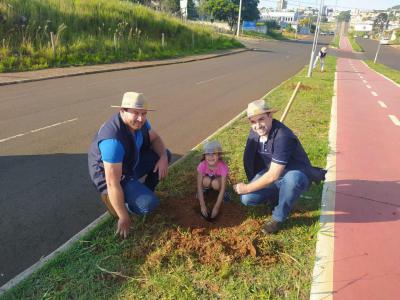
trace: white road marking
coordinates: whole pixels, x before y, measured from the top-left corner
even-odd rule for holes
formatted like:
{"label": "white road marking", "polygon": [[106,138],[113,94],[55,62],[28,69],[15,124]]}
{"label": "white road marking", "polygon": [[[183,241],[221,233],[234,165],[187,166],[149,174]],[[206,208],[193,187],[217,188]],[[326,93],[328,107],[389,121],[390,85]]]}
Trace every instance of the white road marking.
{"label": "white road marking", "polygon": [[372,92],[371,90],[371,94],[376,97],[377,96],[379,95],[375,92],[373,90]]}
{"label": "white road marking", "polygon": [[74,118],[69,120],[57,123],[40,128],[28,131],[24,133],[19,134],[9,137],[2,139],[0,139],[0,143],[4,142],[20,137],[33,133],[35,133],[43,130],[61,125],[72,122],[73,122],[79,119],[78,118]]}
{"label": "white road marking", "polygon": [[368,82],[366,80],[362,80],[364,84],[367,84]]}
{"label": "white road marking", "polygon": [[360,79],[364,79],[363,76],[359,75]]}
{"label": "white road marking", "polygon": [[199,84],[207,83],[214,80],[228,76],[230,74],[227,74],[219,76],[203,81],[200,81],[195,84],[197,85],[201,85]]}
{"label": "white road marking", "polygon": [[387,106],[384,102],[379,100],[380,101],[377,101],[379,105],[383,108],[387,108]]}
{"label": "white road marking", "polygon": [[397,117],[393,115],[389,115],[389,117],[396,126],[400,126],[400,122],[397,118]]}
{"label": "white road marking", "polygon": [[371,89],[371,86],[370,85],[366,85],[367,88],[370,89]]}

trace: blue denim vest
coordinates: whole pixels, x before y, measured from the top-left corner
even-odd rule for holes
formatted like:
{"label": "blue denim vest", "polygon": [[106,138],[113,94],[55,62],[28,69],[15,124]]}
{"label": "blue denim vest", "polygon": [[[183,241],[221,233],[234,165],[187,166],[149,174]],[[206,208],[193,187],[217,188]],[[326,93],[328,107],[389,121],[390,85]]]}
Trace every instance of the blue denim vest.
{"label": "blue denim vest", "polygon": [[[119,112],[114,115],[105,123],[101,127],[94,137],[88,153],[88,164],[90,177],[97,190],[101,193],[105,193],[107,187],[106,183],[103,163],[98,145],[102,140],[109,139],[117,139],[123,146],[125,152],[122,164],[122,176],[121,181],[134,175],[134,170],[133,168],[136,163],[136,157],[138,157],[136,151],[134,136],[123,122]],[[141,128],[143,135],[143,144],[142,149],[146,148],[150,146],[149,133],[145,125]]]}

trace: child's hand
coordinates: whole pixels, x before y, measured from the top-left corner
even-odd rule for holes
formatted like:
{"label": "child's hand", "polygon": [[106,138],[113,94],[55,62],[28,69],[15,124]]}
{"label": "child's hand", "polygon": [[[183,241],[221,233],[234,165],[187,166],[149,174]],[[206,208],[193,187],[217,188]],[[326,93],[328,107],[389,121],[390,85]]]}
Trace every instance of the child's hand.
{"label": "child's hand", "polygon": [[211,215],[211,219],[212,219],[216,218],[219,213],[219,205],[217,208],[217,205],[215,205],[212,211]]}
{"label": "child's hand", "polygon": [[207,218],[209,217],[209,213],[207,207],[204,205],[202,205],[201,208],[201,213],[203,216],[203,217]]}

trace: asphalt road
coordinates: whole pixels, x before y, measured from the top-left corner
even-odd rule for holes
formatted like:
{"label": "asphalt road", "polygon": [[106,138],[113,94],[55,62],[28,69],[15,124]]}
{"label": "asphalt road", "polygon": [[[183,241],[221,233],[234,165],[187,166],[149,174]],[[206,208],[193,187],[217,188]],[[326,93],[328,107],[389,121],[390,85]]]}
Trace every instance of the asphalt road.
{"label": "asphalt road", "polygon": [[102,214],[105,210],[89,180],[87,168],[87,151],[93,135],[104,121],[116,111],[110,105],[119,104],[124,91],[142,91],[157,111],[149,113],[148,117],[154,129],[161,134],[168,147],[177,157],[181,156],[244,109],[248,102],[261,97],[274,87],[299,71],[308,61],[312,41],[290,42],[264,41],[247,43],[258,50],[203,61],[174,65],[63,78],[0,87],[0,286],[54,250]]}
{"label": "asphalt road", "polygon": [[[400,48],[396,48],[388,45],[381,45],[377,60],[377,62],[386,65],[391,68],[398,70],[400,70]],[[378,47],[378,41],[374,40],[367,39],[361,38],[356,38],[356,40],[359,44],[365,51],[364,56],[365,59],[374,60]]]}

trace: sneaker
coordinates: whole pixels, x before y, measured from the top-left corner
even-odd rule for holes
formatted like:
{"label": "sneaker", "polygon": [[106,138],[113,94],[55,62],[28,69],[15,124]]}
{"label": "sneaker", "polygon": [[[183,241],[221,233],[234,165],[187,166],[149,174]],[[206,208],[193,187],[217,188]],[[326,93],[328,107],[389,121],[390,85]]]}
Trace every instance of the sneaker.
{"label": "sneaker", "polygon": [[280,229],[282,222],[278,222],[278,221],[271,219],[273,220],[271,220],[263,225],[261,229],[264,234],[268,234],[277,233]]}
{"label": "sneaker", "polygon": [[225,190],[224,197],[223,198],[225,202],[230,202],[231,200],[230,194],[226,191]]}

